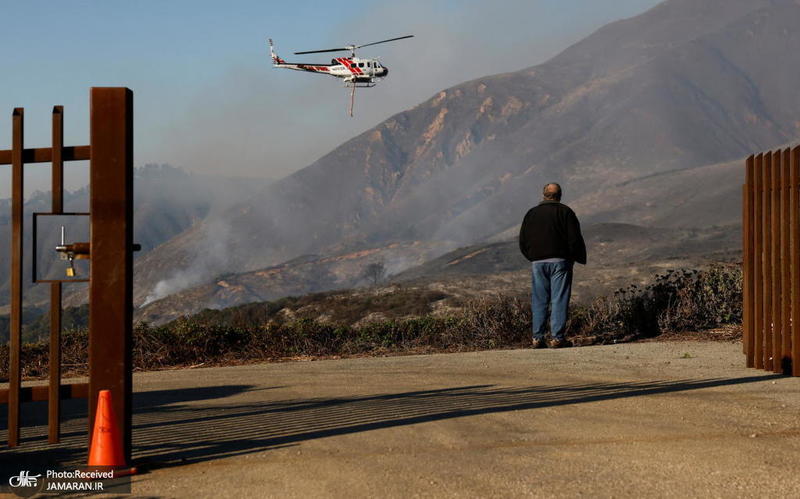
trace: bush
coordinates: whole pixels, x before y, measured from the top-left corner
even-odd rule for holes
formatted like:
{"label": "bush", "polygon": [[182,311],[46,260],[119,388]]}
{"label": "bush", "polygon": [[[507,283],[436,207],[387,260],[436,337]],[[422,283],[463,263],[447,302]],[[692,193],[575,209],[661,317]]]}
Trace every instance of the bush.
{"label": "bush", "polygon": [[708,270],[701,272],[695,271],[682,274],[676,278],[665,277],[661,278],[666,281],[674,282],[674,299],[659,316],[659,326],[664,331],[682,331],[707,329],[726,324],[741,323],[742,319],[742,272],[739,266],[714,265]]}
{"label": "bush", "polygon": [[656,277],[653,283],[643,288],[634,285],[616,291],[613,296],[599,299],[590,306],[573,315],[571,330],[578,335],[597,335],[618,338],[629,338],[653,337],[666,332],[696,331],[728,324],[740,323],[742,315],[742,274],[739,266],[716,264],[704,270],[691,270],[669,271]]}

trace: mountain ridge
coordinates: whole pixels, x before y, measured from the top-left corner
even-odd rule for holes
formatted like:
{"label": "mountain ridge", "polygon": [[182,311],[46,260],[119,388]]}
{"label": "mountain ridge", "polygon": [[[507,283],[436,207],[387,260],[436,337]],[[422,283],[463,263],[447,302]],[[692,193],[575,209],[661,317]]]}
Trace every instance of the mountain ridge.
{"label": "mountain ridge", "polygon": [[[484,240],[512,228],[537,195],[544,181],[559,181],[585,222],[659,223],[669,216],[671,226],[691,224],[699,217],[707,224],[729,224],[740,213],[735,200],[712,212],[704,192],[675,182],[665,191],[657,191],[659,175],[706,187],[710,197],[727,199],[740,181],[735,162],[753,151],[768,149],[795,139],[800,125],[793,117],[800,111],[800,102],[791,91],[800,74],[792,56],[800,50],[800,40],[790,28],[800,21],[800,6],[795,0],[707,1],[669,0],[634,18],[611,23],[545,63],[518,71],[475,79],[441,91],[415,107],[395,115],[336,148],[306,168],[279,181],[220,215],[189,229],[139,261],[136,297],[139,303],[160,283],[169,283],[171,271],[207,282],[223,272],[241,272],[275,265],[305,253],[335,254],[373,245],[407,241],[439,242],[444,247]],[[208,240],[219,241],[215,257],[197,264],[195,249]],[[644,199],[642,184],[650,194],[651,210],[637,206],[629,200]],[[673,204],[679,198],[682,206],[663,210],[658,204]]]}

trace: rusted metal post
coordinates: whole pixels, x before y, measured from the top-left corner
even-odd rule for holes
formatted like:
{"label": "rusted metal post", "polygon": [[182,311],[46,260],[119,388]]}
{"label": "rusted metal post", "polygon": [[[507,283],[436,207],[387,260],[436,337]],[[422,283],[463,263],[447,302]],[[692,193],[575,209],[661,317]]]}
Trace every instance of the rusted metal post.
{"label": "rusted metal post", "polygon": [[791,152],[791,171],[790,175],[791,193],[790,227],[791,235],[792,307],[791,313],[792,317],[791,325],[792,335],[791,353],[792,363],[792,374],[800,377],[800,147],[796,147]]}
{"label": "rusted metal post", "polygon": [[[50,287],[50,330],[49,353],[49,383],[48,416],[49,443],[57,443],[60,439],[60,399],[61,365],[62,293],[62,282],[51,282]],[[51,212],[55,214],[63,213],[63,106],[54,106],[52,117],[52,156],[51,187],[52,203]]]}
{"label": "rusted metal post", "polygon": [[783,323],[782,312],[782,268],[781,253],[782,243],[781,239],[782,225],[781,215],[782,209],[781,175],[782,171],[782,154],[780,150],[772,153],[771,176],[771,188],[772,192],[771,201],[771,256],[772,278],[771,286],[772,302],[772,320],[773,324],[772,345],[772,370],[777,373],[782,372],[781,360],[782,356],[782,327]]}
{"label": "rusted metal post", "polygon": [[748,239],[749,235],[748,218],[748,186],[746,180],[742,187],[742,283],[742,351],[747,357],[748,351],[748,336],[749,332],[748,323],[749,320],[747,304],[749,299],[749,290],[747,285],[748,279]]}
{"label": "rusted metal post", "polygon": [[746,356],[747,367],[753,367],[754,331],[754,323],[753,304],[754,300],[753,291],[754,254],[753,241],[753,210],[754,168],[754,156],[750,156],[746,162],[745,183],[743,189],[743,350]]}
{"label": "rusted metal post", "polygon": [[20,428],[20,407],[21,367],[20,362],[21,346],[23,283],[23,227],[24,193],[24,169],[23,165],[24,145],[24,111],[21,107],[13,110],[12,121],[13,132],[12,139],[12,204],[11,209],[12,226],[11,249],[11,305],[9,355],[8,429],[8,447],[14,447],[19,444]]}
{"label": "rusted metal post", "polygon": [[762,283],[763,279],[763,196],[763,154],[758,154],[755,159],[754,175],[753,232],[754,260],[754,337],[753,341],[754,347],[753,351],[754,367],[763,369],[763,340],[765,325],[763,309],[764,296]]}
{"label": "rusted metal post", "polygon": [[111,390],[117,426],[122,431],[124,455],[127,461],[131,459],[132,337],[132,307],[133,183],[133,94],[128,88],[91,88],[91,154],[90,179],[91,245],[89,351],[90,370],[89,395],[89,432],[90,446],[98,393],[102,389]]}
{"label": "rusted metal post", "polygon": [[782,305],[781,316],[781,344],[779,354],[781,372],[788,374],[791,372],[791,268],[790,223],[790,151],[787,147],[782,153],[781,170],[781,253],[781,301]]}
{"label": "rusted metal post", "polygon": [[764,331],[763,364],[765,370],[772,370],[772,333],[774,325],[774,319],[772,315],[772,282],[773,278],[772,261],[772,188],[772,152],[767,152],[764,156],[763,173],[763,222],[762,231],[764,258],[763,273],[764,278],[762,285],[764,292]]}

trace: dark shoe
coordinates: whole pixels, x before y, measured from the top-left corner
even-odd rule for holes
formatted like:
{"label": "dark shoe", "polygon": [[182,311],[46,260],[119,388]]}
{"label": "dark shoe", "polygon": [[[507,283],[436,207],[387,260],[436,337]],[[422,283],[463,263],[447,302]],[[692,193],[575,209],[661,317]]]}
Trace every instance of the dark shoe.
{"label": "dark shoe", "polygon": [[538,349],[545,348],[546,344],[544,339],[533,339],[532,344],[532,348],[534,349]]}
{"label": "dark shoe", "polygon": [[554,339],[549,341],[548,343],[548,347],[551,348],[563,348],[572,346],[571,342],[563,338],[559,338],[561,339]]}

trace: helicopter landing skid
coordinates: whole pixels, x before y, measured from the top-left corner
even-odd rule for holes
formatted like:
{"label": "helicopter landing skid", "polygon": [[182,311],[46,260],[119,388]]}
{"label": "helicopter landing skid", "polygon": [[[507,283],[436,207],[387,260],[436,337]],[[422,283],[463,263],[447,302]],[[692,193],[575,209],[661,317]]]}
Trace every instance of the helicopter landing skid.
{"label": "helicopter landing skid", "polygon": [[345,82],[345,87],[350,88],[350,87],[367,88],[371,88],[376,86],[377,84],[373,82]]}

